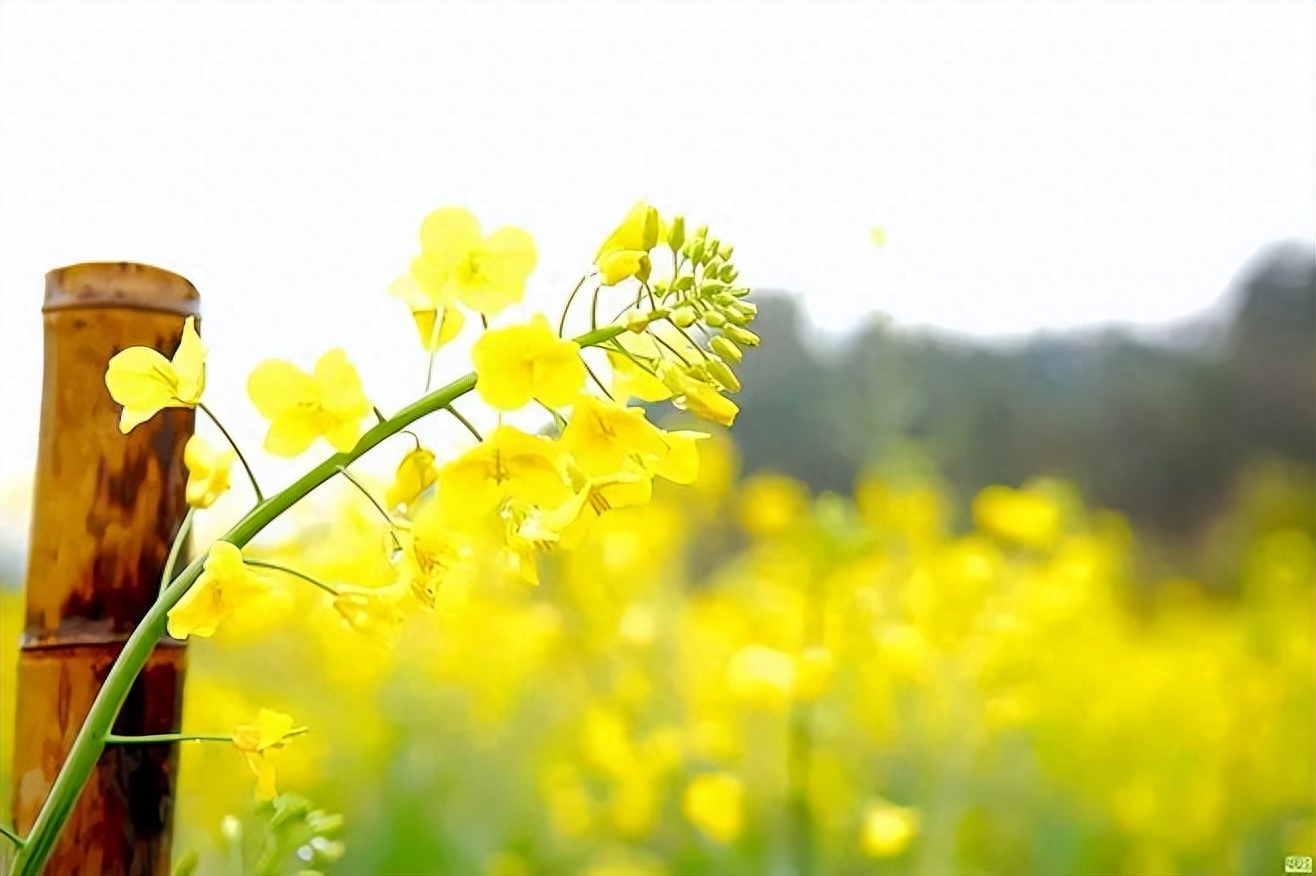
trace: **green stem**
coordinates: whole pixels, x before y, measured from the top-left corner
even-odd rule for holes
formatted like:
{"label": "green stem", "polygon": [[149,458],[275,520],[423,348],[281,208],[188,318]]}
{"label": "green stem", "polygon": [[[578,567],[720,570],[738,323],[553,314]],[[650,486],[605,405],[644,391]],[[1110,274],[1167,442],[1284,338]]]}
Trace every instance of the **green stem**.
{"label": "green stem", "polygon": [[245,470],[256,496],[258,504],[264,502],[265,498],[252,470],[245,457],[235,441],[216,416],[204,403],[198,402],[197,407],[206,414],[221,432],[236,454],[238,459]]}
{"label": "green stem", "polygon": [[244,558],[245,565],[281,572],[303,580],[313,585],[331,595],[336,597],[340,594],[330,586],[307,574],[279,564],[261,560]]}
{"label": "green stem", "polygon": [[123,736],[115,734],[107,734],[105,741],[106,745],[115,744],[121,745],[142,744],[156,744],[194,741],[199,742],[231,742],[233,738],[231,735],[212,735],[170,733],[166,734],[160,734],[136,736]]}
{"label": "green stem", "polygon": [[565,329],[565,323],[567,319],[570,308],[576,296],[587,280],[593,274],[587,274],[580,279],[569,295],[564,305],[561,315],[557,332],[559,337],[563,336]]}
{"label": "green stem", "polygon": [[455,418],[475,437],[477,441],[483,443],[484,439],[480,432],[474,426],[470,421],[457,411],[453,405],[449,405],[444,409]]}
{"label": "green stem", "polygon": [[[98,761],[108,735],[132,685],[166,630],[168,613],[202,574],[204,555],[192,561],[176,579],[166,587],[128,639],[103,684],[36,819],[25,844],[13,861],[11,874],[39,874],[51,854],[76,801]],[[476,377],[472,372],[425,396],[365,432],[350,452],[333,454],[287,488],[263,500],[222,537],[239,548],[245,546],[270,523],[368,451],[421,418],[447,406],[474,388]],[[580,336],[574,340],[582,347],[599,345],[621,334],[626,327],[614,324]]]}
{"label": "green stem", "polygon": [[0,825],[0,835],[2,835],[21,849],[25,844],[24,840],[14,832],[2,825]]}
{"label": "green stem", "polygon": [[163,592],[172,579],[175,569],[193,522],[195,511],[194,506],[189,508],[169,551],[161,580],[160,591]]}

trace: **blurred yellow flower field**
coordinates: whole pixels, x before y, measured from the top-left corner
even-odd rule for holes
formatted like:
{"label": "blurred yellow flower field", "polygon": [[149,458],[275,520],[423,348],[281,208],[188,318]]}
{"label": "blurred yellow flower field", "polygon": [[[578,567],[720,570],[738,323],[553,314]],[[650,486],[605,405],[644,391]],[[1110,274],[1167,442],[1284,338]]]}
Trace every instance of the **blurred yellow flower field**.
{"label": "blurred yellow flower field", "polygon": [[[310,589],[275,576],[260,603],[232,616],[214,639],[192,640],[184,733],[205,734],[246,722],[263,707],[310,729],[255,765],[266,797],[269,782],[345,819],[346,854],[329,872],[358,873],[1217,873],[1266,871],[1289,850],[1313,847],[1312,639],[1316,552],[1309,537],[1292,529],[1257,530],[1232,593],[1212,593],[1191,581],[1139,581],[1131,571],[1136,538],[1117,515],[1087,510],[1065,486],[1048,482],[985,491],[971,507],[971,527],[951,528],[954,510],[936,483],[906,476],[863,479],[852,502],[773,475],[737,480],[734,447],[718,435],[699,444],[703,470],[692,488],[656,484],[654,502],[601,515],[576,551],[542,555],[540,587],[531,587],[495,551],[501,532],[435,590],[436,612],[408,616],[396,646],[354,630]],[[175,855],[200,854],[199,873],[229,873],[233,843],[256,833],[256,783],[233,746],[184,744]],[[382,522],[359,493],[347,487],[300,519],[297,539],[247,555],[296,566],[324,579],[386,584]],[[12,640],[19,615],[13,595],[5,597],[4,635]],[[12,720],[9,682],[3,720]]]}

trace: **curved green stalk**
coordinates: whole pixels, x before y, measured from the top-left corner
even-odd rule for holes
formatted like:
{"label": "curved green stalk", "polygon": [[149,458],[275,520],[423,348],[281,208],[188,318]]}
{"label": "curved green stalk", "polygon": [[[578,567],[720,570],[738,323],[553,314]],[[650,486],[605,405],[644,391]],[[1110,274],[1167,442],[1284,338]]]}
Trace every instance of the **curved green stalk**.
{"label": "curved green stalk", "polygon": [[[168,611],[173,608],[200,576],[206,554],[202,554],[166,587],[129,638],[105,680],[34,823],[12,863],[11,874],[29,876],[39,874],[52,851],[85,783],[96,766],[112,727],[132,685],[166,631]],[[427,395],[365,432],[350,452],[335,453],[285,489],[264,499],[220,539],[242,548],[279,516],[377,445],[423,417],[448,406],[474,388],[476,377],[472,372]],[[574,339],[582,348],[606,342],[626,330],[624,326],[612,325],[586,333]]]}

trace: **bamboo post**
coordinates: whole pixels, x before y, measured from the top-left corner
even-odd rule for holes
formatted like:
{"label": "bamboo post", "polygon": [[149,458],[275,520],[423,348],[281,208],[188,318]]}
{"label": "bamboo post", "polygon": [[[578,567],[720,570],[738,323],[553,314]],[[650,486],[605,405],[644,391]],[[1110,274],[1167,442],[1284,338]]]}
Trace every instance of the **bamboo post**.
{"label": "bamboo post", "polygon": [[[166,270],[131,263],[91,263],[51,271],[47,276],[44,315],[44,380],[26,592],[26,619],[19,660],[14,764],[14,819],[20,835],[28,832],[113,661],[158,594],[167,554],[186,513],[183,449],[194,428],[194,410],[171,407],[125,436],[118,429],[118,409],[103,383],[107,362],[118,351],[133,345],[151,346],[170,357],[180,341],[185,316],[198,314],[199,295],[190,282]],[[168,872],[177,765],[177,745],[134,745],[109,747],[101,757],[48,864],[48,874],[146,874]],[[169,733],[179,730],[186,651],[181,643],[165,638],[134,685],[113,731],[125,735]]]}

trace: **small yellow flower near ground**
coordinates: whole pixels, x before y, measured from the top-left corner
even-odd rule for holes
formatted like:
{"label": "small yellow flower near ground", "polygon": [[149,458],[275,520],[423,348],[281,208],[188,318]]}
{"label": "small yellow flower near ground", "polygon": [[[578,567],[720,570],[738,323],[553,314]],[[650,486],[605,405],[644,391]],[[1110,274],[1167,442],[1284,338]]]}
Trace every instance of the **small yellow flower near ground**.
{"label": "small yellow flower near ground", "polygon": [[193,435],[187,442],[184,452],[184,463],[190,473],[186,487],[186,502],[196,508],[203,509],[211,507],[220,496],[229,489],[231,467],[236,458],[236,452],[231,449],[217,451],[198,435]]}
{"label": "small yellow flower near ground", "polygon": [[718,843],[726,844],[738,839],[743,829],[744,789],[740,780],[729,774],[720,772],[700,775],[687,786],[683,798],[683,813],[688,820],[709,838]]}
{"label": "small yellow flower near ground", "polygon": [[220,624],[239,607],[263,595],[268,589],[244,563],[240,549],[227,541],[218,541],[211,546],[201,574],[193,585],[168,613],[168,634],[177,639],[184,639],[191,635],[206,637],[213,635]]}
{"label": "small yellow flower near ground", "polygon": [[789,703],[797,676],[797,667],[794,659],[790,654],[761,645],[749,645],[740,649],[732,655],[727,668],[727,683],[733,695],[752,704],[765,708],[780,708]]}
{"label": "small yellow flower near ground", "polygon": [[239,750],[257,778],[256,797],[260,800],[272,800],[277,796],[276,777],[273,765],[266,759],[266,751],[283,747],[292,738],[305,732],[307,728],[294,726],[294,721],[289,715],[262,708],[259,712],[255,724],[237,726],[233,736],[233,744]]}
{"label": "small yellow flower near ground", "polygon": [[364,394],[360,378],[342,350],[336,349],[324,354],[316,364],[313,374],[309,375],[292,363],[282,360],[267,360],[256,367],[248,381],[248,394],[260,413],[272,422],[264,443],[267,451],[277,456],[292,457],[300,455],[319,437],[323,437],[338,451],[347,452],[354,446],[361,433],[360,421],[372,412],[371,404]]}
{"label": "small yellow flower near ground", "polygon": [[646,419],[643,408],[627,408],[587,395],[579,395],[561,438],[562,446],[571,454],[574,464],[588,477],[602,477],[618,473],[631,455],[663,457],[669,449],[661,431]]}
{"label": "small yellow flower near ground", "polygon": [[870,857],[881,858],[895,857],[903,853],[919,830],[919,819],[917,809],[897,806],[886,801],[875,801],[866,808],[861,831],[861,846],[864,853]]}
{"label": "small yellow flower near ground", "polygon": [[465,324],[465,316],[458,307],[440,303],[422,290],[412,275],[408,273],[397,279],[390,287],[390,293],[406,302],[412,313],[423,348],[428,352],[433,353],[460,334]]}
{"label": "small yellow flower near ground", "polygon": [[571,489],[564,476],[562,448],[548,439],[527,434],[511,426],[501,426],[481,444],[442,468],[440,472],[438,498],[445,519],[451,521],[472,520],[500,507],[504,501],[511,498],[542,507],[556,507],[571,497]]}
{"label": "small yellow flower near ground", "polygon": [[199,402],[205,386],[205,349],[196,330],[194,317],[187,317],[179,346],[170,360],[155,350],[144,346],[130,347],[116,354],[108,363],[105,382],[111,397],[123,407],[119,427],[125,435],[166,407],[195,407]]}
{"label": "small yellow flower near ground", "polygon": [[437,307],[460,303],[486,316],[493,316],[523,299],[527,279],[537,263],[537,254],[533,238],[521,228],[504,227],[485,237],[475,216],[463,208],[449,207],[432,212],[424,221],[420,232],[422,253],[412,261],[411,274],[417,287]]}
{"label": "small yellow flower near ground", "polygon": [[636,277],[643,282],[647,282],[652,267],[649,253],[657,245],[661,229],[659,216],[656,209],[641,201],[634,205],[621,224],[602,245],[595,259],[604,286],[615,285],[630,277]]}
{"label": "small yellow flower near ground", "polygon": [[804,650],[796,661],[797,671],[793,690],[796,700],[803,702],[813,702],[824,696],[831,686],[836,666],[834,658],[828,649],[821,647],[813,647]]}
{"label": "small yellow flower near ground", "polygon": [[490,406],[505,411],[517,410],[535,399],[555,409],[570,404],[586,382],[586,371],[577,343],[557,338],[544,314],[536,314],[529,323],[486,332],[473,346],[472,357],[477,375],[476,390]]}
{"label": "small yellow flower near ground", "polygon": [[759,537],[770,537],[784,533],[796,526],[810,511],[810,499],[807,487],[794,479],[781,475],[763,473],[747,478],[742,488],[738,511],[739,523],[749,534]]}
{"label": "small yellow flower near ground", "polygon": [[974,520],[982,531],[1022,546],[1038,550],[1047,550],[1054,545],[1060,533],[1061,519],[1060,508],[1051,498],[1036,490],[1024,489],[1016,490],[1003,486],[989,486],[974,499],[972,507]]}

